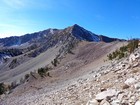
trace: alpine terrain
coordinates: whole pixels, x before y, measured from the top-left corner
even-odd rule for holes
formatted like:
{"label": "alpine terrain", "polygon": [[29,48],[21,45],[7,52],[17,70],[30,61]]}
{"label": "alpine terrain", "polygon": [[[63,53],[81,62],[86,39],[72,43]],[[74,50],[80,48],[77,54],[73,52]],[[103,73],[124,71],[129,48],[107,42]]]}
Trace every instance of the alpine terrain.
{"label": "alpine terrain", "polygon": [[22,36],[14,36],[0,39],[0,105],[140,105],[140,43],[139,39],[125,40],[117,38],[112,38],[102,35],[98,35],[87,30],[80,26],[76,24],[75,25],[68,27],[64,29],[52,29],[52,28],[42,31],[24,35]]}

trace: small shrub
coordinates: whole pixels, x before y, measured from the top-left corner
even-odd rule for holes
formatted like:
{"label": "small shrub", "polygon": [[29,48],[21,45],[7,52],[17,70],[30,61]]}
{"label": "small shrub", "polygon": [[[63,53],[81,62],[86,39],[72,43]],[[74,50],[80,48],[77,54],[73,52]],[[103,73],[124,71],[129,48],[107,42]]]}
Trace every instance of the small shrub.
{"label": "small shrub", "polygon": [[135,49],[139,47],[138,46],[139,40],[137,39],[132,39],[134,40],[130,40],[128,45],[127,46],[129,50],[130,53],[134,52]]}
{"label": "small shrub", "polygon": [[120,59],[124,57],[126,55],[122,52],[118,55],[118,59]]}
{"label": "small shrub", "polygon": [[38,74],[42,77],[44,77],[46,72],[45,73],[45,69],[43,68],[39,68],[38,70]]}
{"label": "small shrub", "polygon": [[16,63],[17,63],[17,59],[13,59],[13,62]]}
{"label": "small shrub", "polygon": [[40,68],[38,69],[38,73],[41,77],[45,77],[46,75],[46,73],[49,77],[49,74],[47,74],[48,72],[50,69],[49,67],[44,67],[46,68]]}
{"label": "small shrub", "polygon": [[123,52],[124,52],[128,51],[127,47],[128,48],[127,46],[122,46],[121,48],[120,46],[120,51]]}
{"label": "small shrub", "polygon": [[108,59],[111,60],[113,59],[111,52],[108,56],[107,54]]}
{"label": "small shrub", "polygon": [[51,63],[52,63],[52,65],[56,67],[59,62],[58,61],[56,57]]}
{"label": "small shrub", "polygon": [[25,80],[27,80],[28,79],[30,75],[28,74],[25,75]]}
{"label": "small shrub", "polygon": [[20,80],[20,84],[24,83],[25,81],[22,77]]}
{"label": "small shrub", "polygon": [[47,76],[52,77],[48,71]]}
{"label": "small shrub", "polygon": [[0,83],[0,95],[4,94],[7,90],[5,87],[4,83]]}

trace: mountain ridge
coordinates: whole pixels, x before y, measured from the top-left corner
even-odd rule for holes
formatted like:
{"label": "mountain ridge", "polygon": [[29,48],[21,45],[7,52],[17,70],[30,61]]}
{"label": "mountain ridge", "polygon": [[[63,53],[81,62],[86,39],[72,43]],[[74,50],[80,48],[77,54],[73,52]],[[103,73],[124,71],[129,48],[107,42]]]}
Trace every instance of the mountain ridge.
{"label": "mountain ridge", "polygon": [[74,24],[74,25],[64,29],[53,29],[51,28],[41,31],[29,34],[27,34],[20,36],[13,36],[4,38],[0,38],[0,44],[4,46],[8,46],[19,45],[29,42],[29,43],[34,40],[37,40],[44,37],[48,36],[49,34],[52,35],[58,32],[64,31],[66,29],[70,31],[67,33],[70,33],[75,37],[80,40],[93,41],[97,42],[101,41],[106,42],[110,42],[118,40],[121,40],[117,38],[110,38],[106,36],[102,35],[98,35],[93,33],[92,32],[87,30],[80,26],[76,24]]}

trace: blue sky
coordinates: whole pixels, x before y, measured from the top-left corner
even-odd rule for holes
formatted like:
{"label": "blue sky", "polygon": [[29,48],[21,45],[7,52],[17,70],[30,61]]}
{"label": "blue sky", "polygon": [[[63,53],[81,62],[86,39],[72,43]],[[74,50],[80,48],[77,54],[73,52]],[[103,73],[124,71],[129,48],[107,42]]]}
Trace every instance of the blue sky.
{"label": "blue sky", "polygon": [[9,36],[22,35],[27,33],[31,33],[43,30],[49,28],[57,28],[61,29],[74,24],[78,24],[83,27],[93,32],[93,33],[105,35],[110,37],[125,38],[125,39],[137,37],[140,38],[140,0],[0,0],[0,37],[5,37]]}

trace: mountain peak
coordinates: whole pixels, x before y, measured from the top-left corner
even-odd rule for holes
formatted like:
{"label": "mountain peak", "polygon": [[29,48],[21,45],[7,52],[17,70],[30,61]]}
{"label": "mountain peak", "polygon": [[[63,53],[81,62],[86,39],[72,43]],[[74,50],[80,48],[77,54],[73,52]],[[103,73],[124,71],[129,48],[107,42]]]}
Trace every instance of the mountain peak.
{"label": "mountain peak", "polygon": [[74,24],[73,27],[82,27],[80,25],[76,24]]}
{"label": "mountain peak", "polygon": [[64,29],[58,30],[60,29],[54,29],[50,28],[43,31],[41,31],[29,34],[26,34],[22,36],[17,36],[4,38],[0,39],[0,44],[3,46],[8,46],[19,45],[29,42],[29,43],[33,41],[42,39],[43,41],[44,37],[46,37],[44,38],[48,37],[48,39],[54,35],[56,36],[61,34],[58,33],[66,31],[67,33],[72,35],[78,39],[81,40],[89,41],[92,42],[92,41],[95,42],[103,41],[104,42],[110,42],[118,40],[115,38],[111,38],[104,36],[95,34],[90,31],[89,31],[82,27],[77,24],[74,24],[74,25]]}
{"label": "mountain peak", "polygon": [[92,41],[97,42],[101,41],[105,42],[109,43],[107,42],[112,42],[120,39],[115,38],[111,38],[103,35],[98,35],[94,33],[93,33],[90,31],[89,31],[82,27],[77,24],[73,24],[75,25],[71,26],[71,33],[77,38],[81,40]]}
{"label": "mountain peak", "polygon": [[[100,38],[98,37],[99,36],[85,29],[77,24],[74,24],[74,25],[70,27],[72,35],[76,37],[76,38],[81,40],[92,41],[99,42],[100,40]],[[69,29],[69,28],[68,27],[68,29]]]}
{"label": "mountain peak", "polygon": [[73,24],[75,25],[71,26],[72,29],[82,29],[80,28],[84,29],[84,28],[77,24]]}

